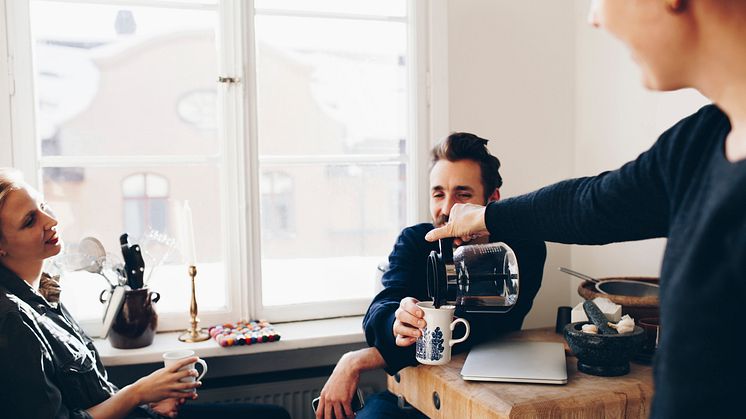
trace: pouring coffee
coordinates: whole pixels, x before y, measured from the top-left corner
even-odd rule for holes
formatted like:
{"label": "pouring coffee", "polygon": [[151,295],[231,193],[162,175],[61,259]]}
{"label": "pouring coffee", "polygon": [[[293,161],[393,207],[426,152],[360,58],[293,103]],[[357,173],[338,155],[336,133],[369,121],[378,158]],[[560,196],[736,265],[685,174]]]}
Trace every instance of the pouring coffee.
{"label": "pouring coffee", "polygon": [[441,239],[439,242],[440,252],[432,251],[428,257],[427,276],[428,294],[436,308],[444,304],[452,304],[456,306],[456,315],[463,313],[504,313],[510,311],[517,301],[519,293],[519,272],[517,260],[514,252],[506,243],[498,242],[485,244],[463,245],[453,251],[453,239]]}

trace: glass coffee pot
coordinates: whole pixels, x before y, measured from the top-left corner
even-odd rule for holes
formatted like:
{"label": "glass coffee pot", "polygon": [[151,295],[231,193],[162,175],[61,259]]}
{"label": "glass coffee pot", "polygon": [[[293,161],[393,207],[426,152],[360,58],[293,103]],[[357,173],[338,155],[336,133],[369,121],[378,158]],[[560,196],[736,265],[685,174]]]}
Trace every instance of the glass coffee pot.
{"label": "glass coffee pot", "polygon": [[427,276],[428,294],[436,307],[447,304],[456,306],[456,315],[463,313],[505,313],[512,309],[517,301],[519,293],[519,273],[517,261],[514,251],[505,243],[499,242],[485,244],[463,245],[453,251],[453,239],[441,239],[440,244],[440,253],[432,251],[428,258]]}

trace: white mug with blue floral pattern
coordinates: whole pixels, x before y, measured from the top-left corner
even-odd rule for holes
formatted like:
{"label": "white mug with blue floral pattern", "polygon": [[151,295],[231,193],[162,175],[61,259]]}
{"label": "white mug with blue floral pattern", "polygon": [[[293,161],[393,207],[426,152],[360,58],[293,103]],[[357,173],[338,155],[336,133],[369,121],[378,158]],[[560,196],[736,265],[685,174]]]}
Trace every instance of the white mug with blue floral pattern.
{"label": "white mug with blue floral pattern", "polygon": [[[454,319],[455,306],[451,305],[443,305],[438,308],[434,308],[432,302],[420,302],[416,305],[422,309],[424,313],[425,327],[421,329],[422,335],[416,340],[416,358],[421,364],[436,365],[440,365],[447,364],[451,359],[451,349],[453,345],[463,342],[467,339],[470,333],[470,327],[469,322],[461,318]],[[452,333],[457,323],[463,323],[466,328],[464,336],[458,339],[452,339]]]}

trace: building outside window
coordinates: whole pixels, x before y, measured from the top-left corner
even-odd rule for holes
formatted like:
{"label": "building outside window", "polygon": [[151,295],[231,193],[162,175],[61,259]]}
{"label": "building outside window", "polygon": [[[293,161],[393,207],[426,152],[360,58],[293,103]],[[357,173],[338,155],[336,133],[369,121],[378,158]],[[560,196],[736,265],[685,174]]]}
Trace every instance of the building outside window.
{"label": "building outside window", "polygon": [[153,173],[140,173],[127,176],[122,182],[123,210],[124,216],[123,223],[124,231],[134,238],[145,238],[145,234],[150,230],[154,230],[164,234],[172,233],[167,229],[168,195],[169,187],[167,178]]}
{"label": "building outside window", "polygon": [[261,198],[261,221],[262,229],[267,235],[272,236],[283,235],[292,238],[295,232],[295,210],[294,197],[296,193],[292,177],[283,172],[277,171],[269,171],[264,173],[260,181],[261,189],[262,193]]}

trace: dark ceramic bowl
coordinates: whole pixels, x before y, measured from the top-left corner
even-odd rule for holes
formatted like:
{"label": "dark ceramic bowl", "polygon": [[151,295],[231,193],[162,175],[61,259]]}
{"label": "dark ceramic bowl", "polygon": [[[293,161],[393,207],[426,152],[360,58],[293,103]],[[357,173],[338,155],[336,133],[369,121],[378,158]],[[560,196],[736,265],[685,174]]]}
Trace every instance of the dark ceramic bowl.
{"label": "dark ceramic bowl", "polygon": [[588,374],[600,376],[618,376],[627,374],[630,368],[629,361],[640,349],[645,340],[645,331],[640,327],[636,325],[634,331],[622,334],[591,334],[582,332],[581,326],[590,322],[575,322],[567,325],[564,330],[564,336],[572,352],[578,359],[578,370]]}

